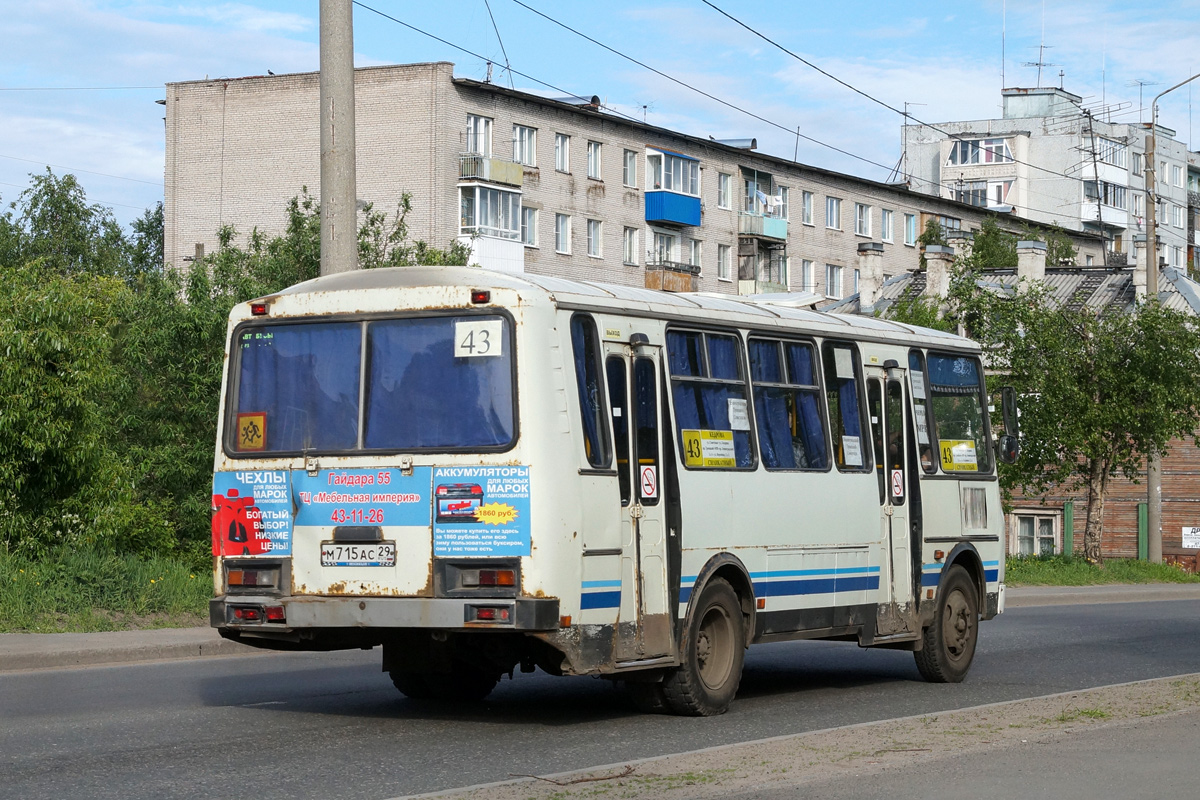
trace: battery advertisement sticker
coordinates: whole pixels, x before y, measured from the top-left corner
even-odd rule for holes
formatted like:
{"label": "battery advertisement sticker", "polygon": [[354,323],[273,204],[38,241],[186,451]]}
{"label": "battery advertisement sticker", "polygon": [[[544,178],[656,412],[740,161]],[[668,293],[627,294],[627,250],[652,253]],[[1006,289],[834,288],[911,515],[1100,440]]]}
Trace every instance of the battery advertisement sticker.
{"label": "battery advertisement sticker", "polygon": [[297,509],[295,525],[300,526],[428,526],[430,522],[430,488],[432,467],[413,467],[412,475],[406,476],[398,469],[337,469],[321,470],[314,477],[301,470],[292,473]]}
{"label": "battery advertisement sticker", "polygon": [[220,472],[214,474],[212,497],[212,553],[216,556],[290,555],[291,551],[292,527],[292,514],[288,475],[286,471],[250,471]]}
{"label": "battery advertisement sticker", "polygon": [[434,556],[526,556],[531,554],[529,466],[490,466],[486,467],[439,467],[433,469],[434,503],[435,513],[433,530]]}

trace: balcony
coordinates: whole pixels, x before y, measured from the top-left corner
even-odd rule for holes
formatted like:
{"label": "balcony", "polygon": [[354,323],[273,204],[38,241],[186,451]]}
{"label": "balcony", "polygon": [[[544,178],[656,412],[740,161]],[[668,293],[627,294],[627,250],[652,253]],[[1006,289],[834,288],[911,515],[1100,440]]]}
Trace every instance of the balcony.
{"label": "balcony", "polygon": [[465,153],[460,155],[459,176],[459,181],[472,180],[479,180],[515,186],[522,186],[523,180],[523,166],[516,163],[488,157],[480,154]]}
{"label": "balcony", "polygon": [[762,280],[738,280],[738,294],[743,296],[752,295],[783,293],[789,291],[788,285],[774,281]]}
{"label": "balcony", "polygon": [[739,212],[738,218],[739,234],[759,238],[780,241],[786,241],[788,233],[788,220],[753,212]]}
{"label": "balcony", "polygon": [[645,221],[650,223],[685,226],[699,226],[701,222],[701,203],[700,198],[668,191],[645,191]]}
{"label": "balcony", "polygon": [[652,257],[646,266],[645,288],[673,292],[693,292],[699,290],[699,278],[700,266],[657,259]]}

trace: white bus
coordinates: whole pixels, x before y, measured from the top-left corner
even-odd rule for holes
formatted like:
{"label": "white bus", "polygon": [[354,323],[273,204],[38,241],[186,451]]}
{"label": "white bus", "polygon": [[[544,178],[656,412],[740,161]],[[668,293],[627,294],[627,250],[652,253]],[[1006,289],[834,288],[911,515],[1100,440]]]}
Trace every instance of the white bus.
{"label": "white bus", "polygon": [[359,271],[312,280],[233,309],[215,460],[211,623],[226,637],[269,649],[322,650],[382,646],[383,666],[402,693],[414,698],[484,698],[513,669],[624,680],[639,707],[695,715],[721,714],[736,693],[748,644],[791,639],[829,639],[914,651],[920,674],[932,681],[962,681],[974,657],[978,622],[1004,610],[1002,511],[979,347],[965,338],[876,319],[828,314],[771,302],[708,294],[676,294],[548,277],[442,267]]}

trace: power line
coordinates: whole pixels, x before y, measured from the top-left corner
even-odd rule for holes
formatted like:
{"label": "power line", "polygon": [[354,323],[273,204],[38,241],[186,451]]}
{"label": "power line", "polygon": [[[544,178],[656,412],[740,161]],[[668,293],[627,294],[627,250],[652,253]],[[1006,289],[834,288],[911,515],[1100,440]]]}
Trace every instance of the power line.
{"label": "power line", "polygon": [[[700,1],[743,28],[799,61],[867,99],[922,126],[927,127],[952,139],[959,141],[971,141],[961,135],[944,130],[933,124],[925,122],[863,91],[810,62],[754,28],[731,15],[708,0]],[[1061,177],[1077,180],[1063,173],[1014,158],[1014,162]],[[523,5],[519,0],[513,0]]]}
{"label": "power line", "polygon": [[[491,59],[460,46],[367,5],[359,0],[353,0],[353,4],[409,29],[482,61],[490,61]],[[541,80],[525,73],[509,68],[510,72],[532,81],[540,85],[560,93],[575,97],[575,93]],[[641,122],[637,118],[609,106],[602,106],[613,113],[634,121]]]}
{"label": "power line", "polygon": [[23,158],[0,154],[0,158],[8,159],[47,166],[70,171],[71,172],[78,172],[145,184],[160,187],[164,185],[160,182],[156,182],[99,172],[62,165],[53,164],[39,160]]}
{"label": "power line", "polygon": [[800,133],[787,126],[780,124],[689,84],[603,43],[528,5],[520,0],[512,1],[537,15],[577,35],[610,52],[681,86],[729,108],[793,135],[871,165],[889,171],[892,167]]}
{"label": "power line", "polygon": [[515,83],[513,82],[510,62],[507,55],[506,50],[493,14],[490,5],[490,0],[484,0],[487,11],[502,51],[505,61],[505,69],[509,72],[510,88],[515,89]]}

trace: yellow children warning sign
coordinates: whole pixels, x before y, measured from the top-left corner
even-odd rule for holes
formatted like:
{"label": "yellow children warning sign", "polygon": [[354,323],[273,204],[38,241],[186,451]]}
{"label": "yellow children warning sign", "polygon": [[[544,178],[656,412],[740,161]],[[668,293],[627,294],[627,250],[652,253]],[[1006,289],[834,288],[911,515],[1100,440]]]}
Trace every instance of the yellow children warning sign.
{"label": "yellow children warning sign", "polygon": [[682,429],[684,464],[689,467],[712,468],[736,468],[736,459],[733,431]]}
{"label": "yellow children warning sign", "polygon": [[947,472],[966,471],[974,472],[979,470],[974,440],[954,440],[940,439],[940,446],[941,462],[943,470]]}
{"label": "yellow children warning sign", "polygon": [[242,451],[260,451],[265,449],[266,421],[266,412],[254,412],[252,413],[238,413],[237,418],[237,450]]}

